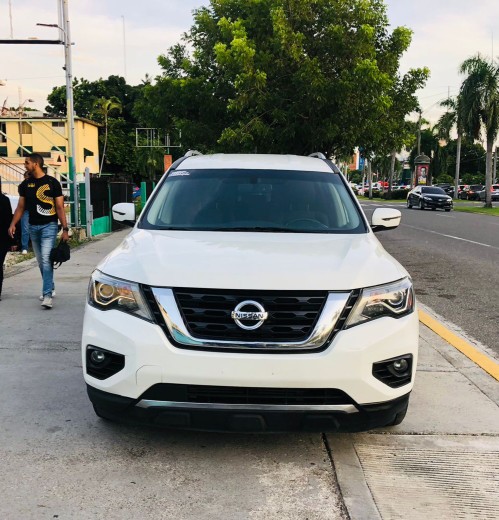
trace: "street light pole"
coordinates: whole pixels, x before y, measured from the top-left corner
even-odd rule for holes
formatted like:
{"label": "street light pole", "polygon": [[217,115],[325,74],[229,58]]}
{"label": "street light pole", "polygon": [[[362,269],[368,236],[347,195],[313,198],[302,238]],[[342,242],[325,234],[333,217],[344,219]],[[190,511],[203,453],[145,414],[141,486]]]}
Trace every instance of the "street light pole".
{"label": "street light pole", "polygon": [[71,42],[70,33],[70,24],[68,14],[68,0],[62,0],[62,8],[63,24],[62,31],[64,35],[65,63],[66,81],[67,115],[68,135],[68,154],[67,152],[69,178],[73,185],[74,217],[74,226],[79,228],[79,212],[77,207],[78,199],[76,172],[74,160],[74,146],[75,142],[74,121],[74,106],[73,97],[72,74]]}

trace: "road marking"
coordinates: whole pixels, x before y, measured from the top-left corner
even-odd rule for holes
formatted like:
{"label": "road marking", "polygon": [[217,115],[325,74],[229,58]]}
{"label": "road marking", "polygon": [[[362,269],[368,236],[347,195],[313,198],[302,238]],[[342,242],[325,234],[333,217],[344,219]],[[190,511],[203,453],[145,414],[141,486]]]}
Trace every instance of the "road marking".
{"label": "road marking", "polygon": [[482,243],[463,238],[445,234],[430,230],[406,224],[402,224],[402,226],[408,227],[414,229],[423,231],[423,232],[435,234],[446,237],[479,245],[490,248],[497,249],[499,250],[499,247],[494,246],[487,244]]}
{"label": "road marking", "polygon": [[438,321],[422,310],[419,310],[419,321],[425,325],[459,351],[497,380],[499,381],[499,364],[475,348],[471,344],[448,329]]}

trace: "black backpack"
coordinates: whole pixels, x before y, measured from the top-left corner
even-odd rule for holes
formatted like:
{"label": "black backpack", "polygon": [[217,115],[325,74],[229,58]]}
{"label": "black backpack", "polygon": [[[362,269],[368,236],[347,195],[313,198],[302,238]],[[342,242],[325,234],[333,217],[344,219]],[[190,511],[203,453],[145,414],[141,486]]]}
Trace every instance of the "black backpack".
{"label": "black backpack", "polygon": [[64,262],[68,261],[70,258],[70,248],[67,242],[61,240],[58,245],[51,250],[50,255],[50,260],[53,264],[53,268],[56,269]]}

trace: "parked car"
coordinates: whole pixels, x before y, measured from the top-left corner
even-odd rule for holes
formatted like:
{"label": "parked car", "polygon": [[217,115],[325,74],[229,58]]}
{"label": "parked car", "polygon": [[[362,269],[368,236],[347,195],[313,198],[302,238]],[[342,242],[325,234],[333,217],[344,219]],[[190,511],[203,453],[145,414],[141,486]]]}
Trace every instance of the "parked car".
{"label": "parked car", "polygon": [[406,411],[415,376],[418,345],[418,318],[411,278],[403,267],[385,251],[372,232],[398,227],[401,212],[393,208],[376,208],[369,223],[339,169],[321,154],[314,157],[227,154],[203,155],[192,152],[176,161],[165,174],[135,223],[135,204],[123,203],[113,206],[113,218],[135,226],[124,242],[98,265],[90,280],[82,334],[83,373],[96,415],[113,420],[127,420],[170,427],[224,431],[356,431],[400,423]]}
{"label": "parked car", "polygon": [[[495,184],[491,185],[491,201],[495,201],[499,200],[499,184]],[[484,186],[483,190],[482,190],[478,192],[479,200],[484,201],[486,200],[486,189]]]}
{"label": "parked car", "polygon": [[433,210],[439,209],[443,209],[448,213],[453,207],[453,203],[452,199],[442,188],[433,186],[417,186],[412,190],[410,191],[407,197],[407,208],[412,208],[413,206],[417,206],[422,210],[429,208]]}
{"label": "parked car", "polygon": [[441,188],[445,191],[445,193],[451,197],[453,197],[455,189],[453,185],[449,183],[440,183],[438,184],[434,184],[433,186]]}
{"label": "parked car", "polygon": [[461,184],[462,185],[458,185],[458,189],[457,198],[460,199],[466,199],[467,197],[467,192],[469,188],[469,185]]}
{"label": "parked car", "polygon": [[473,184],[475,185],[470,185],[468,190],[467,193],[467,200],[479,200],[479,196],[478,193],[484,189],[484,186],[480,184]]}

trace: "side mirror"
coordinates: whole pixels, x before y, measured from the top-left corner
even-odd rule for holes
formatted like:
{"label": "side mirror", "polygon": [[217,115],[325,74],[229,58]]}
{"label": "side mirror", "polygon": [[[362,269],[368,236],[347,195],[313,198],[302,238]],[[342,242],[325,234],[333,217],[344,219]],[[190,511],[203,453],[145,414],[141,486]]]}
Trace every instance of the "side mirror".
{"label": "side mirror", "polygon": [[371,228],[373,232],[384,231],[382,230],[393,229],[399,226],[401,219],[401,212],[398,210],[390,208],[376,208],[372,215],[371,224]]}
{"label": "side mirror", "polygon": [[133,227],[135,224],[136,215],[135,217],[135,207],[134,203],[116,203],[112,208],[112,213],[113,219],[126,225]]}

